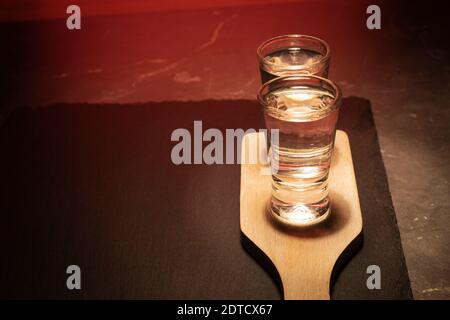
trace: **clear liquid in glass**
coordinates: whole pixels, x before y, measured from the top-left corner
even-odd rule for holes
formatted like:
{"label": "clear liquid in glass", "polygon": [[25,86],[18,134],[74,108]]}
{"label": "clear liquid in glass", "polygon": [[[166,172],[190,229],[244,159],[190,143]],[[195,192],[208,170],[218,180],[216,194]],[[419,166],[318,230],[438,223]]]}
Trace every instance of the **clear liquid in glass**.
{"label": "clear liquid in glass", "polygon": [[274,215],[286,222],[296,225],[307,225],[314,224],[323,220],[328,216],[330,209],[330,203],[328,195],[328,177],[338,115],[338,110],[334,103],[334,96],[328,91],[322,88],[294,87],[281,89],[273,92],[266,98],[268,102],[264,112],[266,126],[270,130],[275,129],[279,130],[278,144],[271,143],[271,153],[272,165],[276,164],[277,168],[272,174],[272,187],[271,210]]}
{"label": "clear liquid in glass", "polygon": [[[290,47],[271,53],[265,57],[263,63],[260,63],[260,69],[262,84],[276,77],[288,75],[292,75],[302,73],[308,73],[327,78],[328,74],[328,66],[326,63],[322,64],[318,63],[324,56],[319,52],[313,50],[296,47]],[[301,68],[296,68],[297,66]]]}

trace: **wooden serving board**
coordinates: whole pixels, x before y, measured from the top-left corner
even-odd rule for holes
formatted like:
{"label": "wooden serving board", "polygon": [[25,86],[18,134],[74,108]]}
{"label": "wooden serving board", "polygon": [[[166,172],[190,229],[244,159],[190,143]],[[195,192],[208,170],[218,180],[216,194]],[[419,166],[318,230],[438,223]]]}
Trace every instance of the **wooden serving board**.
{"label": "wooden serving board", "polygon": [[267,165],[262,163],[250,164],[245,164],[246,155],[248,155],[250,143],[254,139],[265,139],[264,133],[250,133],[245,136],[242,143],[242,152],[240,206],[240,222],[241,230],[248,239],[265,254],[276,269],[282,284],[285,299],[330,299],[330,284],[333,272],[344,252],[358,238],[362,231],[362,217],[348,136],[344,131],[338,130],[336,134],[336,138],[329,179],[330,197],[332,205],[332,211],[327,220],[318,225],[307,228],[295,228],[283,225],[272,217],[267,208],[271,193],[271,176],[267,174]]}

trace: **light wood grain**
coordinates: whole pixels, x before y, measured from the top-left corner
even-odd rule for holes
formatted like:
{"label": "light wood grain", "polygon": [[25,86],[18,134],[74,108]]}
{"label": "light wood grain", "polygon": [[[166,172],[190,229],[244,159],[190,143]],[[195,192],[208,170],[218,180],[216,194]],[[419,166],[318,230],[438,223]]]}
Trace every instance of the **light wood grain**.
{"label": "light wood grain", "polygon": [[[336,134],[336,138],[329,179],[329,192],[332,205],[331,213],[327,220],[318,225],[302,229],[285,226],[274,220],[267,210],[267,205],[270,199],[271,191],[271,176],[267,174],[267,165],[262,163],[252,164],[246,164],[242,160],[241,171],[240,217],[241,232],[267,255],[279,273],[282,282],[285,299],[330,299],[330,280],[333,269],[338,258],[346,248],[362,231],[362,217],[348,137],[345,132],[338,130]],[[264,140],[264,135],[260,133],[251,133],[244,137],[242,145],[242,159],[249,151],[250,141],[255,138]]]}

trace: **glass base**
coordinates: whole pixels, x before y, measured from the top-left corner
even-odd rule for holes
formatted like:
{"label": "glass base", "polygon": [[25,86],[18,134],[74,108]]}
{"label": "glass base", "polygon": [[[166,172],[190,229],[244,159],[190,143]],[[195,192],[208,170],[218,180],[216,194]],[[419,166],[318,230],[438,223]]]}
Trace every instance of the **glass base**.
{"label": "glass base", "polygon": [[270,203],[270,211],[275,219],[284,224],[287,224],[293,226],[304,227],[317,224],[325,220],[330,215],[330,205],[329,196],[316,203],[312,203],[304,204],[305,203],[290,204],[284,203],[273,197],[272,196]]}

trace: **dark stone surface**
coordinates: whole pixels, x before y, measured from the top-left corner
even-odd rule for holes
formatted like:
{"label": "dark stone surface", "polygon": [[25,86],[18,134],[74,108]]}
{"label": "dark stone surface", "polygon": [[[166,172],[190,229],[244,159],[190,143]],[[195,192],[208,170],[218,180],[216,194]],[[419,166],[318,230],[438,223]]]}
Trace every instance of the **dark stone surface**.
{"label": "dark stone surface", "polygon": [[[273,280],[244,250],[240,241],[239,214],[240,165],[173,165],[170,156],[174,144],[169,138],[176,128],[188,128],[192,133],[194,120],[203,119],[203,131],[212,126],[223,131],[227,128],[260,128],[260,108],[254,101],[206,101],[185,103],[173,102],[136,105],[57,105],[39,109],[17,109],[0,130],[0,148],[3,152],[0,162],[0,195],[2,261],[0,268],[1,298],[153,298],[280,299],[280,294]],[[349,133],[364,221],[364,243],[362,248],[337,277],[332,293],[333,299],[406,299],[412,296],[400,240],[369,103],[365,99],[347,98],[343,103],[339,126]],[[65,268],[72,264],[80,265],[82,272],[82,291],[67,291]],[[366,286],[366,267],[372,264],[380,265],[382,272],[382,289],[369,291]]]}

